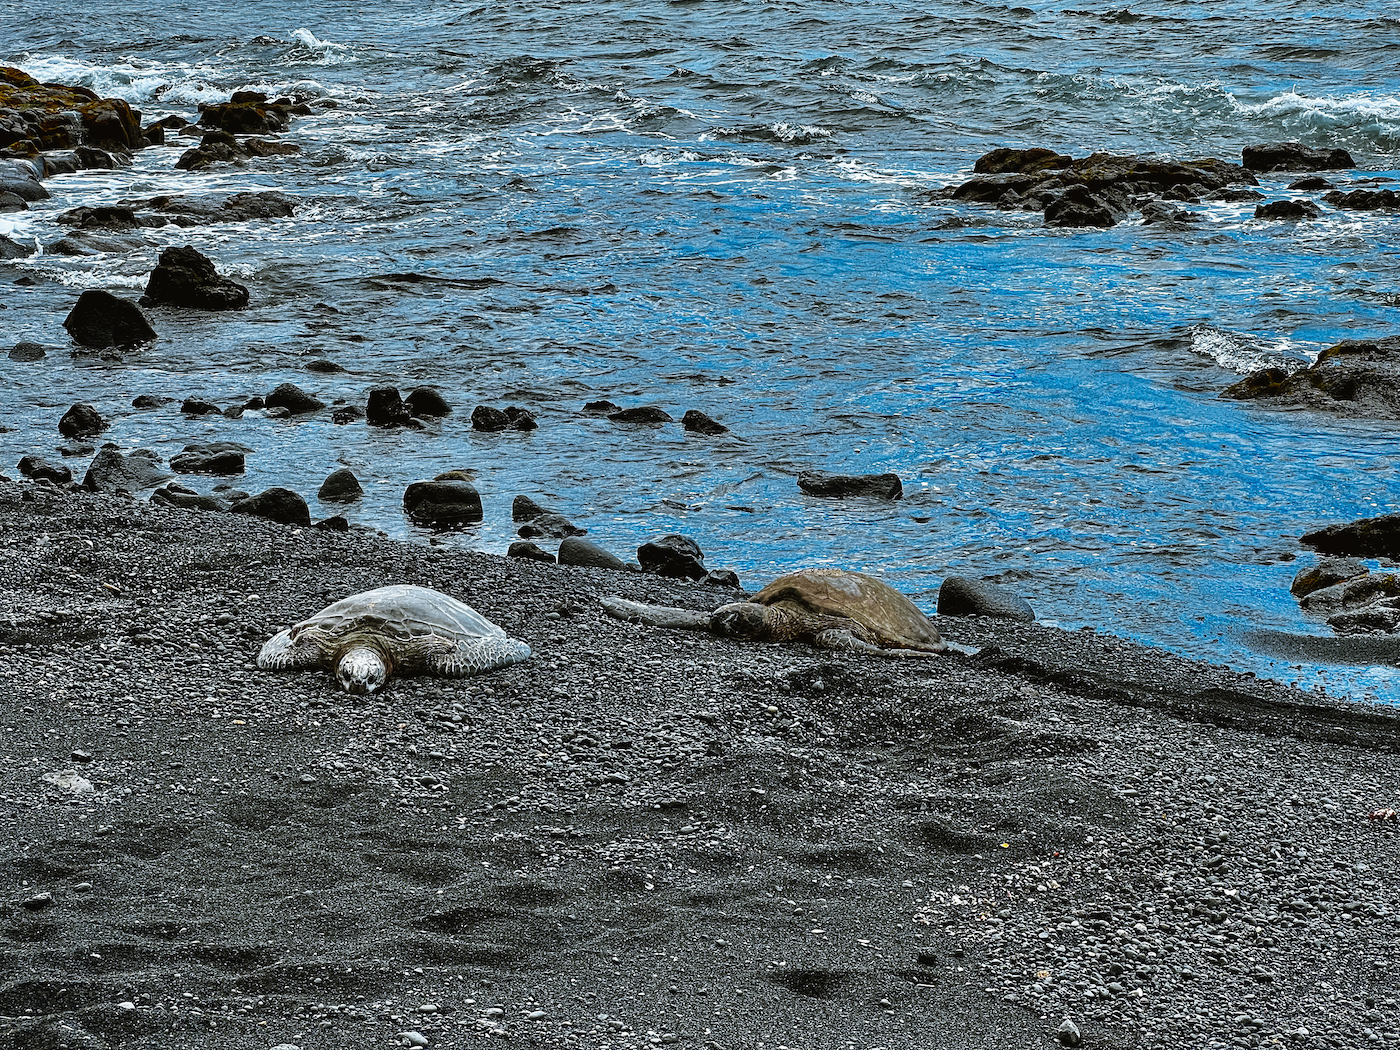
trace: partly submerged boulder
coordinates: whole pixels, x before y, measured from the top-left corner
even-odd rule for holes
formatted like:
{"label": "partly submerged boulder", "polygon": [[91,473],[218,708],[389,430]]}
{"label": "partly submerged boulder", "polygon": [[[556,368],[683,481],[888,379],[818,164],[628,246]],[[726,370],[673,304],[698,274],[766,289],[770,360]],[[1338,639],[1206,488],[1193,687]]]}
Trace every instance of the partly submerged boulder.
{"label": "partly submerged boulder", "polygon": [[102,290],[89,289],[83,292],[63,323],[73,340],[83,346],[97,349],[138,345],[155,339],[157,335],[135,303]]}
{"label": "partly submerged boulder", "polygon": [[219,275],[212,261],[191,246],[165,248],[160,254],[157,265],[151,273],[143,296],[140,301],[144,305],[165,305],[210,310],[228,310],[241,309],[249,303],[249,293],[246,286]]}
{"label": "partly submerged boulder", "polygon": [[1311,366],[1292,371],[1276,366],[1254,372],[1222,391],[1221,396],[1228,399],[1269,401],[1280,406],[1319,409],[1358,417],[1400,419],[1400,335],[1371,339],[1350,339],[1335,344],[1322,352]]}

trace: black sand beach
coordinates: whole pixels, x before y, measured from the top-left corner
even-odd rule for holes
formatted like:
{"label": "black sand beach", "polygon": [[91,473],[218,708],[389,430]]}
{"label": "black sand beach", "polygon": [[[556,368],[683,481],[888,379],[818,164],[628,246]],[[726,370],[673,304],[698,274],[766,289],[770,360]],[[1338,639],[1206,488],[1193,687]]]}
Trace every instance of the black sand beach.
{"label": "black sand beach", "polygon": [[[544,566],[397,542],[0,482],[0,1048],[336,1048],[504,1044],[532,1047],[1029,1047],[1054,1045],[1068,1017],[1089,1047],[1354,1047],[1399,1044],[1396,818],[1400,724],[1388,711],[1331,701],[1089,632],[980,620],[940,620],[941,631],[979,654],[903,660],[738,643],[623,624],[600,613],[599,594],[710,607],[719,593],[635,574]],[[430,585],[465,600],[533,647],[534,659],[479,679],[400,679],[370,699],[344,696],[324,674],[269,675],[252,663],[267,636],[342,596],[391,581]]]}

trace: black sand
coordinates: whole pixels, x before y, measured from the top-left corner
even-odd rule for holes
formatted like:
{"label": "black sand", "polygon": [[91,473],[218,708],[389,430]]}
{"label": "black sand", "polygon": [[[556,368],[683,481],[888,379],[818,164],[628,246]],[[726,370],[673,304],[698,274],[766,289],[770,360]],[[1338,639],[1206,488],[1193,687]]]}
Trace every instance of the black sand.
{"label": "black sand", "polygon": [[[1400,796],[1400,724],[1386,712],[1326,700],[1091,633],[970,620],[939,623],[979,656],[896,660],[731,642],[623,625],[599,612],[598,594],[715,605],[719,594],[631,574],[554,568],[414,545],[0,484],[0,1047],[339,1048],[433,1045],[944,1048],[1052,1046],[1066,1016],[1093,1047],[1369,1046],[1398,1044],[1396,820],[1369,816]],[[267,675],[251,662],[268,635],[343,595],[396,580],[434,586],[466,600],[535,648],[532,661],[477,680],[401,679],[368,701],[339,694],[325,674]]]}

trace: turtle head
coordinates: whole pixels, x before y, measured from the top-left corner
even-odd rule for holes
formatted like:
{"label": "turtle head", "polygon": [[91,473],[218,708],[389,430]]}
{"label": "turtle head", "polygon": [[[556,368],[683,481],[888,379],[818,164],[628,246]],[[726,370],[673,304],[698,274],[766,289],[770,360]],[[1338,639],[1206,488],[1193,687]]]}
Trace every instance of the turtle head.
{"label": "turtle head", "polygon": [[767,630],[767,610],[765,606],[750,602],[737,602],[722,606],[711,615],[710,626],[712,633],[724,637],[750,640],[766,638]]}
{"label": "turtle head", "polygon": [[367,646],[356,646],[344,652],[336,666],[335,673],[342,689],[352,694],[363,695],[375,692],[382,688],[389,677],[390,667],[381,653],[375,649]]}

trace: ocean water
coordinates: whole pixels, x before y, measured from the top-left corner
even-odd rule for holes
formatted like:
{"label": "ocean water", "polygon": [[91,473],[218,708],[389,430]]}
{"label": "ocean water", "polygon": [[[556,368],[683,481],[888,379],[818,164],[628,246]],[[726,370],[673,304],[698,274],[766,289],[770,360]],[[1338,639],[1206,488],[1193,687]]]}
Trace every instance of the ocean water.
{"label": "ocean water", "polygon": [[[1285,139],[1349,150],[1366,176],[1400,174],[1400,18],[1393,4],[1151,0],[1129,5],[678,0],[663,2],[244,4],[228,8],[60,0],[44,14],[0,2],[0,63],[130,100],[148,121],[250,88],[311,99],[316,111],[285,134],[303,152],[195,174],[173,169],[184,144],[141,151],[132,167],[52,178],[53,199],[0,224],[36,254],[0,266],[0,345],[31,339],[51,348],[42,362],[0,361],[0,471],[26,453],[59,454],[58,416],[74,401],[89,401],[113,422],[104,439],[169,455],[195,440],[234,440],[253,448],[241,487],[292,486],[323,516],[314,492],[331,469],[349,465],[368,489],[351,520],[427,542],[402,516],[403,487],[449,468],[474,470],[487,520],[436,540],[502,553],[513,537],[509,502],[520,492],[563,512],[623,557],[654,535],[679,530],[751,586],[794,567],[831,564],[879,574],[931,609],[941,580],[952,573],[1002,581],[1063,627],[1088,626],[1340,695],[1400,701],[1400,669],[1287,662],[1250,647],[1247,628],[1330,634],[1300,615],[1287,584],[1312,557],[1296,539],[1310,527],[1395,510],[1398,427],[1220,400],[1219,391],[1254,367],[1305,363],[1333,341],[1400,328],[1400,214],[1334,212],[1301,224],[1255,222],[1252,204],[1200,203],[1192,229],[1045,230],[1039,215],[940,200],[932,192],[966,178],[976,157],[998,145],[1049,146],[1079,157],[1096,149],[1238,160],[1243,145]],[[252,306],[234,316],[148,310],[160,340],[119,360],[70,355],[62,318],[85,287],[137,297],[161,246],[191,243],[252,291]],[[171,192],[220,194],[278,188],[298,201],[294,219],[146,232],[142,249],[74,259],[43,250],[66,232],[54,218],[68,207]],[[130,408],[139,393],[235,404],[284,382],[359,405],[373,385],[436,386],[457,411],[421,433],[247,416],[240,421]],[[893,504],[806,498],[794,479],[804,469],[901,475],[907,498]],[[586,401],[702,410],[732,429],[716,439],[581,415]],[[541,423],[533,433],[476,434],[469,414],[481,404],[527,406]],[[1269,198],[1297,196],[1282,175],[1261,180]],[[320,355],[346,367],[330,376],[305,370]]]}

